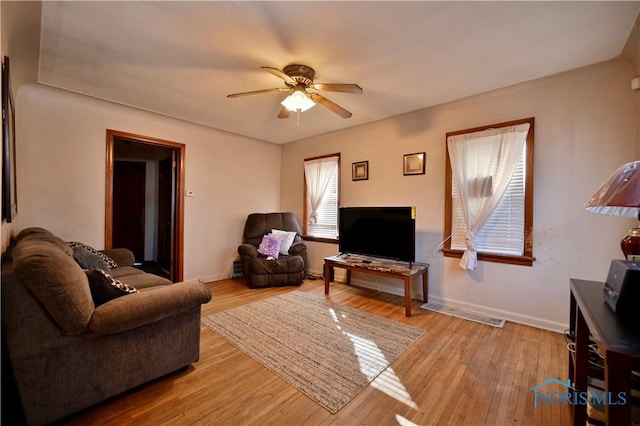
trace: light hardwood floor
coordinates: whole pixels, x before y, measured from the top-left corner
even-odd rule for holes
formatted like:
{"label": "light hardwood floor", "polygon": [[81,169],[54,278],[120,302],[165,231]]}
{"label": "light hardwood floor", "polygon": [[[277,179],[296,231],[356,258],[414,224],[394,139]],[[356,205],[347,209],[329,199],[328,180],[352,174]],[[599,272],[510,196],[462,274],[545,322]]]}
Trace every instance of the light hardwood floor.
{"label": "light hardwood floor", "polygon": [[[105,402],[67,420],[66,425],[311,425],[333,424],[338,425],[570,425],[570,409],[563,405],[541,404],[535,407],[531,388],[552,377],[567,379],[567,354],[564,336],[510,322],[500,329],[419,309],[420,301],[414,301],[412,318],[404,317],[404,298],[334,283],[329,297],[333,300],[371,313],[425,329],[426,333],[394,362],[387,370],[336,414],[332,414],[207,328],[202,326],[200,361],[183,371],[170,375]],[[214,299],[203,307],[203,316],[293,290],[323,295],[323,281],[305,281],[301,286],[252,290],[239,281],[225,280],[208,283]]]}

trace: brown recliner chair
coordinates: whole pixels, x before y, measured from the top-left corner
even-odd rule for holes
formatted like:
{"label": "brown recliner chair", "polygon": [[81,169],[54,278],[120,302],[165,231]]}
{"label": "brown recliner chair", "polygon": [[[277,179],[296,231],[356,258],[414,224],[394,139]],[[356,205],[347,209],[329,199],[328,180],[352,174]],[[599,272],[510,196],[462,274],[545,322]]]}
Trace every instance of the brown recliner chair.
{"label": "brown recliner chair", "polygon": [[[237,248],[241,258],[244,275],[250,287],[255,288],[277,286],[296,285],[302,283],[308,271],[307,245],[303,242],[300,225],[295,215],[289,212],[281,213],[254,213],[249,215],[246,221],[243,236],[243,243]],[[288,255],[280,254],[278,259],[271,259],[257,252],[264,235],[271,233],[273,229],[296,232],[295,238],[290,248]]]}

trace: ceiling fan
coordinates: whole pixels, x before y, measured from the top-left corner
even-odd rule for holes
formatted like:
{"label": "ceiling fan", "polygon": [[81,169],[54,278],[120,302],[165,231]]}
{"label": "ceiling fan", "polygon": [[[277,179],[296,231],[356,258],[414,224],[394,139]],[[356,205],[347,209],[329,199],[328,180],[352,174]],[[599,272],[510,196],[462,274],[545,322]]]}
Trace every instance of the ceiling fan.
{"label": "ceiling fan", "polygon": [[292,111],[302,112],[312,107],[317,103],[327,108],[333,112],[346,119],[351,117],[352,113],[323,96],[318,93],[320,91],[327,91],[359,94],[362,93],[362,88],[356,84],[334,83],[314,83],[315,72],[311,67],[300,64],[292,64],[285,67],[282,71],[276,68],[263,66],[261,68],[282,79],[287,87],[273,88],[230,94],[226,97],[232,98],[250,95],[274,92],[293,92],[282,103],[282,107],[278,115],[280,119],[288,118]]}

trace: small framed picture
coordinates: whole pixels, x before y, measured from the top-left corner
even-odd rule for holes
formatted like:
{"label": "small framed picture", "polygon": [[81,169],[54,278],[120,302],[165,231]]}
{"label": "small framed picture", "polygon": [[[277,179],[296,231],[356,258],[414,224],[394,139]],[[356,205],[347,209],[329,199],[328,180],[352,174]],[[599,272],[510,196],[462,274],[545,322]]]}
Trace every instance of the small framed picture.
{"label": "small framed picture", "polygon": [[352,163],[352,181],[364,180],[368,180],[368,161],[363,161],[357,162]]}
{"label": "small framed picture", "polygon": [[425,151],[420,153],[405,154],[403,164],[403,173],[406,177],[406,175],[418,175],[425,174],[426,155]]}

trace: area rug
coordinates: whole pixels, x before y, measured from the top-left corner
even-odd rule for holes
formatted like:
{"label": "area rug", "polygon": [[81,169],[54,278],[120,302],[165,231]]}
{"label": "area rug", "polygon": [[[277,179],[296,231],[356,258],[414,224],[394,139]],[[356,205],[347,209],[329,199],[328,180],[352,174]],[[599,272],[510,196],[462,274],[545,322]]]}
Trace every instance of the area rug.
{"label": "area rug", "polygon": [[495,327],[502,328],[505,323],[504,319],[493,318],[479,313],[465,310],[464,309],[456,308],[432,302],[428,302],[420,306],[423,309],[428,310],[476,322]]}
{"label": "area rug", "polygon": [[295,387],[332,413],[337,412],[390,365],[400,354],[426,332],[422,329],[410,326],[333,302],[324,298],[297,291],[293,291],[202,318],[202,323]]}

